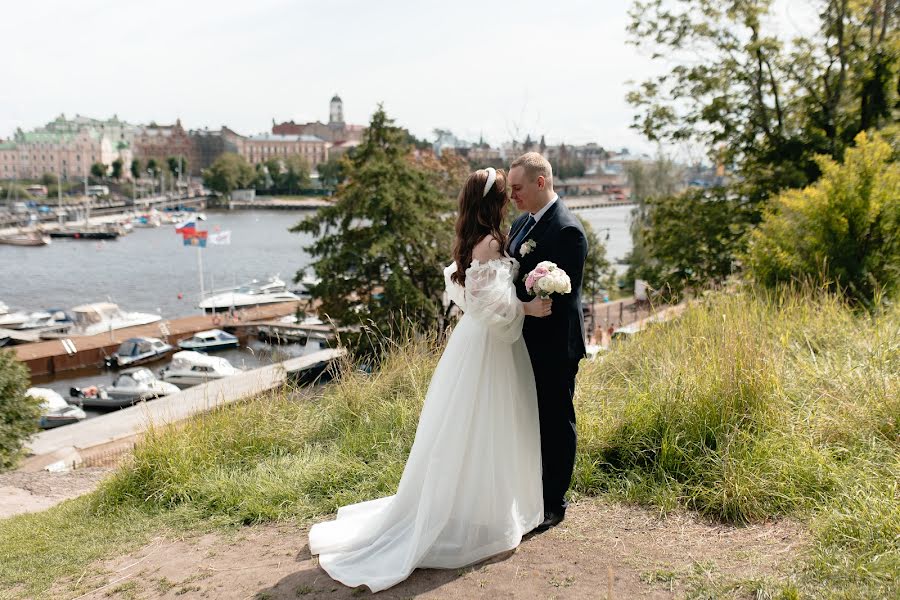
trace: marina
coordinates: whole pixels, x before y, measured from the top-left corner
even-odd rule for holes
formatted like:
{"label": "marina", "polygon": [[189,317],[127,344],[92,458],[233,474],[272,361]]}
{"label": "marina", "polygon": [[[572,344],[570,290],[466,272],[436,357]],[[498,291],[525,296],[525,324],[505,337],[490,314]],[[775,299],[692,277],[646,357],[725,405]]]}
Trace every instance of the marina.
{"label": "marina", "polygon": [[[287,231],[304,215],[281,210],[210,211],[194,225],[212,232],[229,231],[232,244],[203,248],[185,247],[172,224],[164,222],[157,226],[155,213],[151,209],[131,217],[132,232],[113,241],[55,240],[49,246],[35,248],[0,245],[0,298],[5,304],[0,315],[0,345],[7,343],[31,371],[32,385],[40,385],[74,403],[83,403],[88,422],[132,401],[109,402],[109,390],[117,389],[123,369],[143,365],[155,379],[185,387],[215,379],[216,366],[175,360],[173,353],[190,349],[210,353],[210,363],[224,362],[245,372],[329,350],[334,346],[335,328],[306,312],[312,308],[306,289],[315,282],[304,247],[312,241],[309,236]],[[629,217],[631,206],[619,205],[586,209],[579,204],[572,206],[589,221],[608,248],[607,257],[615,264],[630,250]],[[150,356],[146,362],[123,362],[117,372],[115,354],[130,340],[153,337],[168,348],[158,356]],[[204,278],[201,286],[197,252],[202,252]],[[120,214],[103,216],[99,219],[121,222]],[[210,312],[205,315],[199,304],[205,301]],[[297,272],[301,279],[296,283],[289,283]],[[79,398],[69,395],[74,387]],[[201,213],[184,213],[184,218]]]}
{"label": "marina", "polygon": [[110,413],[69,425],[48,430],[33,436],[27,444],[31,455],[23,465],[22,470],[38,470],[42,469],[61,470],[78,466],[86,455],[93,449],[140,435],[151,425],[156,426],[181,420],[195,414],[273,389],[308,372],[312,376],[322,373],[327,367],[344,356],[344,350],[328,349],[308,355],[290,359],[194,387],[148,402],[144,402]]}
{"label": "marina", "polygon": [[[89,336],[80,336],[20,345],[13,347],[18,359],[30,369],[33,378],[41,376],[53,375],[82,368],[103,366],[122,344],[131,338],[142,337],[159,338],[174,346],[182,339],[191,338],[195,333],[211,329],[223,322],[218,315],[195,315],[102,333]],[[295,313],[299,303],[279,303],[248,309],[233,320],[232,324],[245,321],[266,320]]]}

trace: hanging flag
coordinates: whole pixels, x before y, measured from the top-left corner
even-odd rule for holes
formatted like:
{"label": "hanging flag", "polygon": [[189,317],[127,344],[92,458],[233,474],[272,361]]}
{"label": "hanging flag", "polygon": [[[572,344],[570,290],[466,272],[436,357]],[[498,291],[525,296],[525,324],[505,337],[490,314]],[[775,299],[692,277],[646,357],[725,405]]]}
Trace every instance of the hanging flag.
{"label": "hanging flag", "polygon": [[227,230],[213,233],[208,236],[208,240],[210,244],[217,245],[229,245],[231,241],[231,230]]}
{"label": "hanging flag", "polygon": [[180,234],[193,233],[196,229],[196,222],[192,219],[188,220],[176,225],[175,232]]}
{"label": "hanging flag", "polygon": [[208,231],[196,231],[196,230],[189,234],[185,232],[182,245],[189,246],[198,246],[204,249],[207,245]]}

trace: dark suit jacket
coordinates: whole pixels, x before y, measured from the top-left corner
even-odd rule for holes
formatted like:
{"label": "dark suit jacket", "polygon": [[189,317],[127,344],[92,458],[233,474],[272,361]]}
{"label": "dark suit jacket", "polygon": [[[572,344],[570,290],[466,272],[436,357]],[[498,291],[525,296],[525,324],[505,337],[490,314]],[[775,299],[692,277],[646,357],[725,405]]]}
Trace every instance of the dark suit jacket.
{"label": "dark suit jacket", "polygon": [[[551,315],[544,318],[526,317],[523,326],[523,335],[533,362],[558,362],[565,358],[576,362],[585,356],[584,323],[581,300],[581,292],[584,264],[587,254],[587,240],[581,223],[565,206],[559,198],[542,217],[523,241],[533,240],[537,245],[523,257],[520,253],[521,244],[516,248],[509,248],[508,253],[519,261],[520,269],[516,289],[519,299],[527,302],[534,298],[525,291],[524,278],[539,262],[548,260],[554,262],[570,276],[572,291],[568,294],[552,294],[551,298],[553,302]],[[512,241],[529,217],[526,212],[514,221],[508,238]]]}

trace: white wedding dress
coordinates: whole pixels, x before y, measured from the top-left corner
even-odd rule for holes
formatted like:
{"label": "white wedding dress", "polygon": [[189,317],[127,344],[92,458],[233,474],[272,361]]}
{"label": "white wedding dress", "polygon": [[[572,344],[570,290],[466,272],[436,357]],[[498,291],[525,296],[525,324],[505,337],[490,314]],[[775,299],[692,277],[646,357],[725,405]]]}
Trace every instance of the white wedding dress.
{"label": "white wedding dress", "polygon": [[405,580],[415,568],[458,568],[518,546],[522,536],[543,521],[540,442],[536,392],[531,364],[521,333],[524,314],[513,287],[519,264],[509,256],[480,263],[476,260],[467,270],[465,289],[449,280],[456,264],[444,269],[448,295],[464,311],[437,366],[426,395],[415,438],[396,495],[340,508],[336,520],[314,525],[309,534],[310,549],[331,577],[351,587],[366,585],[375,593]]}

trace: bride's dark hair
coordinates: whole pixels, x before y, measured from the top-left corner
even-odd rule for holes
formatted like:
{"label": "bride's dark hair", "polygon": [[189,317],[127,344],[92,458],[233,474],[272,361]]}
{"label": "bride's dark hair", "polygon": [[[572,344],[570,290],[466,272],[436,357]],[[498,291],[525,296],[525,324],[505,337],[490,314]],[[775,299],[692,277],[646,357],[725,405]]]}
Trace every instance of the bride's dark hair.
{"label": "bride's dark hair", "polygon": [[506,173],[502,169],[496,170],[496,180],[486,195],[482,196],[488,177],[488,171],[483,169],[470,174],[459,195],[459,214],[456,223],[456,239],[453,254],[457,269],[450,279],[461,285],[465,285],[465,270],[470,266],[474,247],[486,236],[490,235],[499,243],[501,248],[505,247],[506,237],[500,229],[510,200],[506,192]]}

